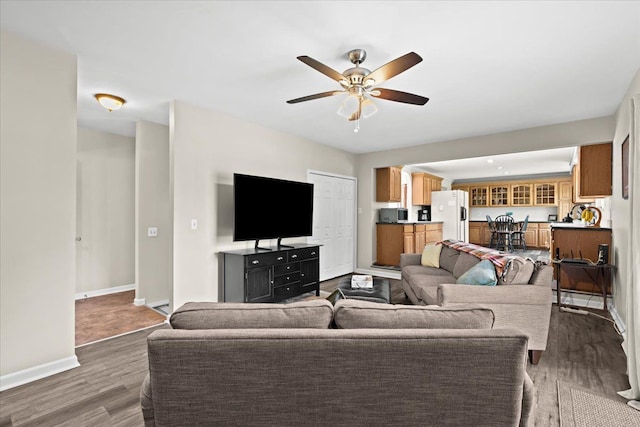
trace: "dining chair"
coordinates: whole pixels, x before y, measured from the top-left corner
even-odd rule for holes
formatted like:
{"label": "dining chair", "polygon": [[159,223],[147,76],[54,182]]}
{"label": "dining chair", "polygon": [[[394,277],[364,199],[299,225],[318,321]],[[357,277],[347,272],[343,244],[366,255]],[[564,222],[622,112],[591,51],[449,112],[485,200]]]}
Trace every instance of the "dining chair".
{"label": "dining chair", "polygon": [[520,225],[519,229],[518,229],[512,233],[512,242],[513,246],[518,246],[524,251],[526,251],[526,247],[525,232],[527,230],[529,215],[527,215],[524,220]]}
{"label": "dining chair", "polygon": [[497,238],[497,249],[500,249],[502,247],[505,252],[509,252],[513,251],[513,244],[514,222],[513,217],[506,215],[500,215],[495,218],[494,222],[496,230]]}
{"label": "dining chair", "polygon": [[496,245],[497,241],[497,233],[494,221],[491,219],[490,215],[486,215],[487,223],[488,223],[488,227],[491,233],[490,241],[489,243],[489,247],[492,248]]}

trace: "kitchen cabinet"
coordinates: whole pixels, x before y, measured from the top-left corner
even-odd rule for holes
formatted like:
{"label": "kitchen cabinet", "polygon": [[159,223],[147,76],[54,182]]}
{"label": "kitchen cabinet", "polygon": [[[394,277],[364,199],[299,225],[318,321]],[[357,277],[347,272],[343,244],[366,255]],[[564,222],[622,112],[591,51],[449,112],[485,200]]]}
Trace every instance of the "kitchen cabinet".
{"label": "kitchen cabinet", "polygon": [[489,185],[490,199],[490,206],[494,207],[499,206],[509,206],[510,194],[509,189],[509,185]]}
{"label": "kitchen cabinet", "polygon": [[573,186],[571,182],[559,182],[558,185],[558,210],[557,208],[558,219],[565,217],[571,210],[573,206],[572,191]]}
{"label": "kitchen cabinet", "polygon": [[395,167],[380,168],[376,169],[376,202],[401,202],[401,173],[402,167]]}
{"label": "kitchen cabinet", "polygon": [[553,206],[557,205],[556,192],[557,183],[538,183],[534,185],[534,196],[535,194],[534,203],[535,206]]}
{"label": "kitchen cabinet", "polygon": [[412,205],[431,205],[431,191],[441,191],[442,185],[442,178],[425,173],[412,173]]}
{"label": "kitchen cabinet", "polygon": [[549,249],[551,248],[551,231],[549,223],[538,223],[538,239],[536,247],[544,248]]}
{"label": "kitchen cabinet", "polygon": [[532,184],[511,184],[511,193],[510,206],[530,206],[533,204],[532,193]]}
{"label": "kitchen cabinet", "polygon": [[469,243],[477,244],[478,245],[482,245],[483,238],[482,237],[482,222],[469,221]]}
{"label": "kitchen cabinet", "polygon": [[470,186],[469,191],[470,207],[485,207],[489,206],[489,186]]}
{"label": "kitchen cabinet", "polygon": [[397,224],[383,224],[381,223],[376,225],[376,264],[381,265],[396,266],[400,266],[400,254],[405,253],[422,253],[425,245],[430,243],[434,243],[442,240],[442,223]]}
{"label": "kitchen cabinet", "polygon": [[574,184],[576,188],[576,197],[581,203],[583,198],[599,198],[612,195],[612,142],[608,143],[589,145],[579,147],[578,152],[578,161],[576,165],[574,180]]}
{"label": "kitchen cabinet", "polygon": [[[430,223],[424,225],[425,229],[425,245],[428,244],[439,242],[443,240],[443,227],[442,223]],[[419,251],[420,253],[424,249],[424,245]]]}
{"label": "kitchen cabinet", "polygon": [[527,228],[524,233],[524,240],[527,245],[527,248],[538,248],[538,223],[532,222],[527,223]]}

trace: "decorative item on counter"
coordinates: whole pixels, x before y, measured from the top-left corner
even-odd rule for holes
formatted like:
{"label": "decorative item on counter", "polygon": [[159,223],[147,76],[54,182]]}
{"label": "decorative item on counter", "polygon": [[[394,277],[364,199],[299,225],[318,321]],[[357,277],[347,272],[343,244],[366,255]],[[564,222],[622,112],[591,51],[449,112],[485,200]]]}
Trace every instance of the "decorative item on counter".
{"label": "decorative item on counter", "polygon": [[581,218],[584,222],[586,226],[592,226],[597,227],[599,226],[602,214],[598,208],[594,207],[587,207],[582,211]]}
{"label": "decorative item on counter", "polygon": [[570,213],[567,213],[567,216],[562,219],[562,222],[565,223],[571,223],[573,222],[573,218],[572,218]]}
{"label": "decorative item on counter", "polygon": [[553,214],[549,214],[548,217],[548,222],[556,222],[557,220],[557,215]]}

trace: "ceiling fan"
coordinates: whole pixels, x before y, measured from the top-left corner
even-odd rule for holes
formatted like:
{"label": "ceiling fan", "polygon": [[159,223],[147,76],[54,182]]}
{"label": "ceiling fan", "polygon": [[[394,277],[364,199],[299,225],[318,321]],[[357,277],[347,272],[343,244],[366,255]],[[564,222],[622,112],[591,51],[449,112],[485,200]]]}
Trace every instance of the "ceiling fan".
{"label": "ceiling fan", "polygon": [[366,58],[366,51],[362,49],[349,50],[348,57],[355,66],[341,73],[308,56],[298,56],[297,59],[336,81],[342,86],[342,90],[328,91],[286,101],[291,104],[327,97],[344,93],[349,93],[337,113],[357,123],[353,132],[359,132],[359,117],[368,118],[378,110],[371,98],[376,98],[416,105],[424,105],[429,99],[415,94],[389,89],[374,87],[418,64],[422,59],[417,53],[411,52],[393,60],[373,71],[360,66]]}

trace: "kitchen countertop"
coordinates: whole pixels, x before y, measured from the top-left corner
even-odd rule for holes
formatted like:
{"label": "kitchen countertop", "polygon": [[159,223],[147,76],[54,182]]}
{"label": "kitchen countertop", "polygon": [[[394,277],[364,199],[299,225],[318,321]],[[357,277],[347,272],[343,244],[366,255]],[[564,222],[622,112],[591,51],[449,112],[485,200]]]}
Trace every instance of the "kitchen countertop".
{"label": "kitchen countertop", "polygon": [[558,222],[554,222],[550,224],[552,228],[578,228],[588,230],[612,230],[609,228],[604,227],[586,226],[584,223],[580,222],[566,223]]}

